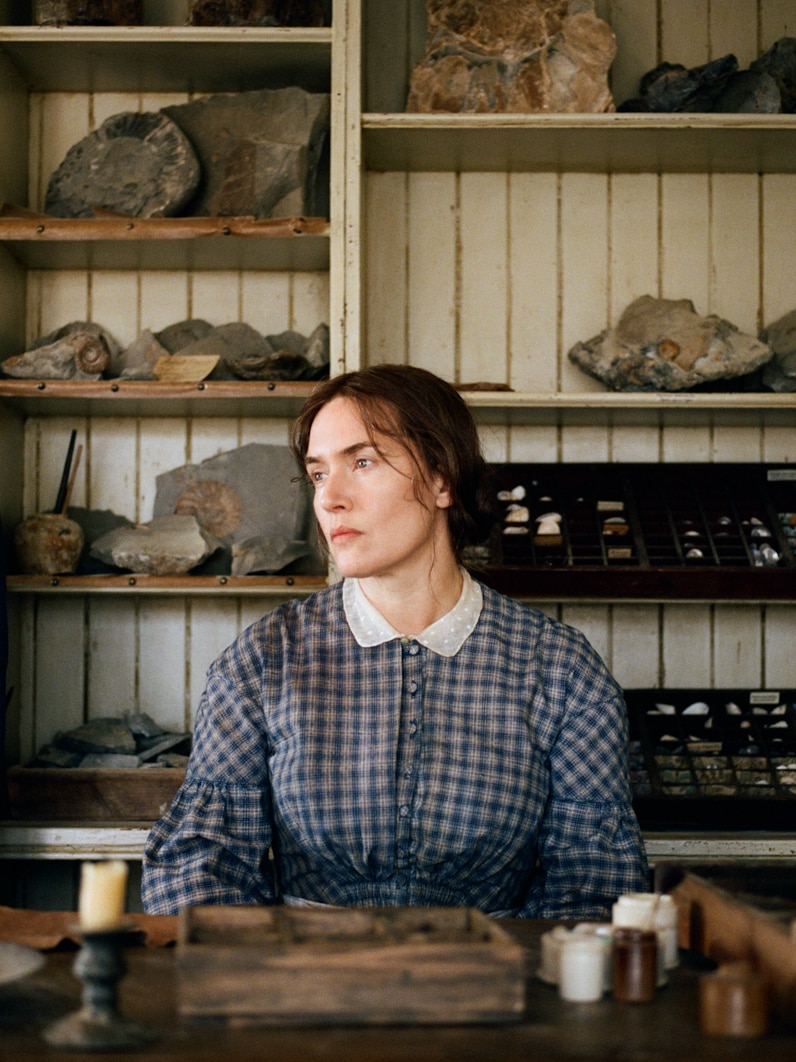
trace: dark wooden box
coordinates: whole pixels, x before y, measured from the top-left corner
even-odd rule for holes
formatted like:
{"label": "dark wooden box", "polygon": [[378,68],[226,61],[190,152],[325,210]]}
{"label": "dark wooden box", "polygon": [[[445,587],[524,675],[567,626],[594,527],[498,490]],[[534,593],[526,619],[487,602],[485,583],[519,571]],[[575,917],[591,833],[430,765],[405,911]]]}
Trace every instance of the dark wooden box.
{"label": "dark wooden box", "polygon": [[181,1016],[274,1024],[375,1024],[508,1022],[522,1020],[525,1004],[525,952],[497,922],[470,908],[359,908],[207,907],[190,908],[181,913],[178,952],[178,1005]]}
{"label": "dark wooden box", "polygon": [[8,769],[7,778],[11,816],[15,819],[50,821],[78,820],[95,821],[153,821],[165,812],[185,777],[185,770],[176,768],[138,769],[113,768],[97,769],[70,768],[66,769],[17,766]]}

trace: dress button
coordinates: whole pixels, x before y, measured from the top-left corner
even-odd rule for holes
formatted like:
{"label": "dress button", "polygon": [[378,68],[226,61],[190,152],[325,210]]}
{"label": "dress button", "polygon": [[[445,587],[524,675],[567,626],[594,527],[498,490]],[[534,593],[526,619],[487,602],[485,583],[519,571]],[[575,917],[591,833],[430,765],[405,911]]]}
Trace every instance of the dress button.
{"label": "dress button", "polygon": [[409,691],[411,694],[415,694],[418,688],[418,684],[415,680],[409,683]]}
{"label": "dress button", "polygon": [[401,805],[399,809],[399,814],[401,818],[406,818],[409,814],[409,809],[408,805]]}

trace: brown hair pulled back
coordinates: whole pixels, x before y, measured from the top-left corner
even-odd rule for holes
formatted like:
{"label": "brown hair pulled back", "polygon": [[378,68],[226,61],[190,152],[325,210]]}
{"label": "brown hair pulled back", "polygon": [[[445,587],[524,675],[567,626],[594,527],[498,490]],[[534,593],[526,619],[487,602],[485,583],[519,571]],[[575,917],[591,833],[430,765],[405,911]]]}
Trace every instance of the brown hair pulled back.
{"label": "brown hair pulled back", "polygon": [[486,538],[495,519],[494,485],[489,467],[482,453],[475,423],[465,402],[455,388],[431,372],[414,366],[384,364],[336,376],[313,389],[293,427],[290,445],[300,467],[304,470],[312,425],[318,412],[334,398],[343,397],[353,400],[371,437],[378,434],[393,438],[408,449],[423,476],[430,472],[442,475],[451,493],[451,506],[446,510],[454,553],[461,563],[464,548],[480,543]]}

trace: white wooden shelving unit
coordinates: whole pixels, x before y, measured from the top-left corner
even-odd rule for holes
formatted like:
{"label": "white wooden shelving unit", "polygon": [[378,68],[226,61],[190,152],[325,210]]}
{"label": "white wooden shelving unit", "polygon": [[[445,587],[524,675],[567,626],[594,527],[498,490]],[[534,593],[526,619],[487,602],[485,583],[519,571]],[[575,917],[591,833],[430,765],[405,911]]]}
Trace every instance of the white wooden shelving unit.
{"label": "white wooden shelving unit", "polygon": [[[65,226],[0,218],[0,358],[71,319],[95,319],[124,342],[188,316],[246,321],[266,332],[330,323],[333,373],[371,362],[411,360],[458,382],[490,381],[513,389],[468,393],[492,461],[796,461],[796,404],[791,394],[613,395],[578,372],[565,355],[573,343],[601,331],[639,294],[692,298],[699,312],[716,312],[752,332],[796,306],[791,257],[796,238],[796,116],[725,115],[405,115],[408,78],[425,45],[424,0],[335,0],[330,29],[203,29],[184,26],[183,0],[174,5],[148,9],[146,26],[127,29],[0,26],[0,200],[40,211],[47,179],[69,147],[111,114],[127,109],[151,110],[201,94],[294,84],[332,95],[330,218],[325,226],[288,235],[191,235],[172,224],[145,233],[101,226],[75,240]],[[287,595],[308,592],[313,585],[256,578],[249,581],[39,581],[13,577],[9,586],[13,698],[8,743],[11,757],[26,760],[54,731],[110,711],[145,710],[173,726],[190,727],[207,665],[244,625]],[[300,385],[209,384],[196,388],[104,383],[95,385],[0,381],[0,513],[6,539],[17,520],[52,503],[69,432],[75,427],[87,450],[73,502],[148,519],[158,472],[252,441],[282,442],[305,393]],[[620,602],[605,598],[542,604],[586,632],[625,686],[792,686],[792,608],[789,602]],[[732,51],[744,67],[781,36],[796,35],[793,4],[778,0],[597,0],[618,39],[611,84],[617,102],[634,94],[639,76],[665,58],[691,66]],[[0,857],[34,861],[99,852],[138,852],[142,827],[0,825]],[[679,838],[672,852],[753,856],[753,849],[792,858],[794,838]],[[666,838],[650,838],[651,853],[668,853]]]}

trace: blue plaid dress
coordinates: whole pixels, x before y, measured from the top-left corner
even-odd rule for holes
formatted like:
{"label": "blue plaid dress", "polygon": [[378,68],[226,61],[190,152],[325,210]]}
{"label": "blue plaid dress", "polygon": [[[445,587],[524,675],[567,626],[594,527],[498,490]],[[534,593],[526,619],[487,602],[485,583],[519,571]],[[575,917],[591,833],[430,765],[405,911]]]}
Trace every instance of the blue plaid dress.
{"label": "blue plaid dress", "polygon": [[605,918],[618,894],[650,888],[643,845],[631,804],[626,762],[627,722],[621,691],[583,634],[485,587],[478,624],[454,656],[441,656],[412,639],[398,638],[364,649],[354,638],[344,615],[341,583],[301,600],[286,602],[249,627],[212,665],[199,709],[187,778],[166,815],[153,826],[144,854],[143,899],[149,913],[171,913],[198,903],[252,904],[299,900],[341,906],[384,905],[474,906],[488,912],[526,917]]}

